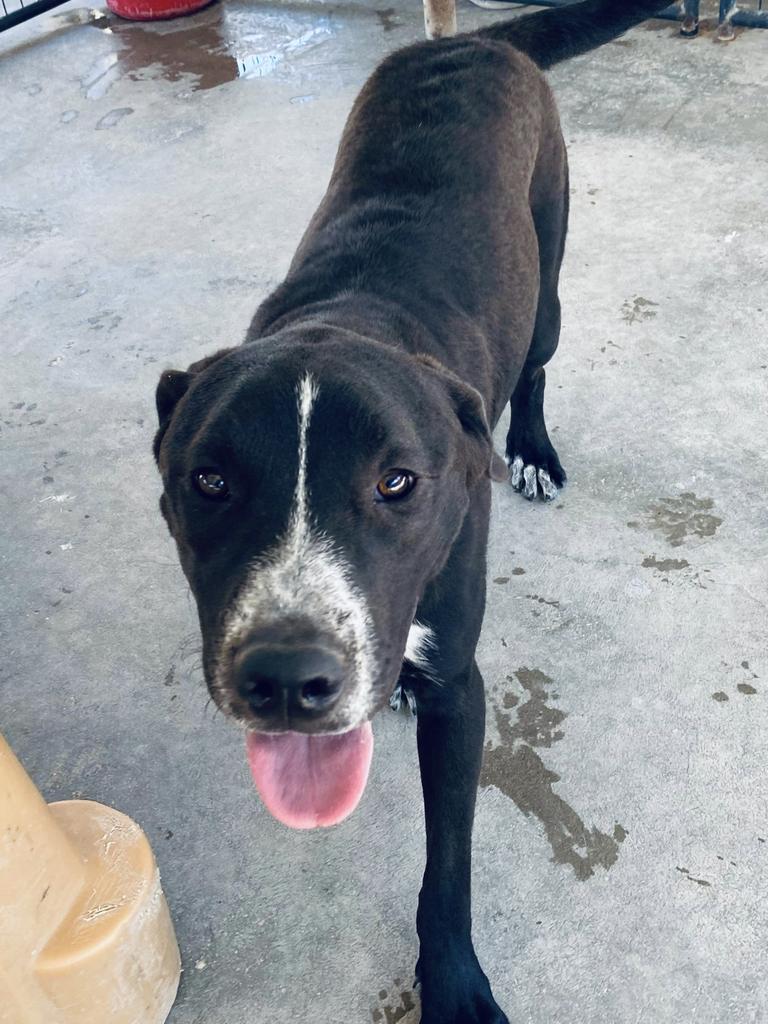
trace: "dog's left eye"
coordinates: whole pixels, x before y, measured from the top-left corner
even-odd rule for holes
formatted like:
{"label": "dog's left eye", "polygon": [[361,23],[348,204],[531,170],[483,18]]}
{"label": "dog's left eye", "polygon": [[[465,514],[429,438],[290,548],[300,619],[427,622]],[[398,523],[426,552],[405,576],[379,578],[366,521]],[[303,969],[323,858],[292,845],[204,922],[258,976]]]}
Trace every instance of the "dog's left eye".
{"label": "dog's left eye", "polygon": [[206,497],[218,500],[226,499],[229,495],[229,488],[225,479],[218,471],[212,468],[205,468],[194,471],[193,475],[193,481],[197,489]]}
{"label": "dog's left eye", "polygon": [[391,501],[401,499],[412,491],[416,483],[416,476],[408,470],[397,469],[389,472],[379,480],[376,490],[376,496],[377,500]]}

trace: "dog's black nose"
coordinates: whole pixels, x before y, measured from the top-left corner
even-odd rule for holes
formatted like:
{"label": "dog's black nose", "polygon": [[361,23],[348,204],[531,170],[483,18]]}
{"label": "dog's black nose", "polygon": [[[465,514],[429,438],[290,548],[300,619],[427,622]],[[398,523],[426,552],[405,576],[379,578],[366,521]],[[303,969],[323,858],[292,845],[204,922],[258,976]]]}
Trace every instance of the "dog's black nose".
{"label": "dog's black nose", "polygon": [[344,680],[344,667],[339,657],[325,647],[314,645],[295,647],[254,643],[241,648],[234,660],[234,679],[238,692],[259,718],[275,718],[287,715],[316,716],[328,711],[339,699]]}

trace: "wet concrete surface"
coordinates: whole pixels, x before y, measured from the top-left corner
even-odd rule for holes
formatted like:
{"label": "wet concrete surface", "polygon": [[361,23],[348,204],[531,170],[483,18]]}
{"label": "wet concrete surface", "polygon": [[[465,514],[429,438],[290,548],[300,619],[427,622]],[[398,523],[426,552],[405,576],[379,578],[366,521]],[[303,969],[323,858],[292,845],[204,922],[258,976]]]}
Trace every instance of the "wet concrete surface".
{"label": "wet concrete surface", "polygon": [[[406,715],[379,716],[371,783],[356,815],[329,833],[292,834],[267,817],[252,790],[238,733],[210,708],[200,672],[194,610],[155,506],[159,491],[150,455],[157,373],[239,340],[258,301],[277,283],[326,184],[341,127],[355,94],[380,57],[423,32],[418,4],[217,4],[190,18],[147,27],[73,4],[0,37],[0,317],[3,345],[0,439],[2,478],[0,726],[50,800],[83,795],[115,805],[140,821],[156,849],[186,968],[170,1024],[416,1022],[414,915],[423,847],[414,724]],[[682,42],[671,24],[655,22],[552,73],[572,160],[572,224],[563,276],[564,340],[548,371],[548,422],[571,482],[553,507],[531,506],[505,487],[496,488],[489,562],[489,605],[479,656],[489,691],[487,751],[477,806],[475,928],[478,951],[511,1020],[533,1022],[757,1024],[768,1019],[762,963],[768,874],[768,786],[766,782],[768,554],[766,423],[768,416],[766,144],[764,109],[768,35],[746,31],[724,47],[710,33]],[[462,5],[463,28],[495,17]]]}

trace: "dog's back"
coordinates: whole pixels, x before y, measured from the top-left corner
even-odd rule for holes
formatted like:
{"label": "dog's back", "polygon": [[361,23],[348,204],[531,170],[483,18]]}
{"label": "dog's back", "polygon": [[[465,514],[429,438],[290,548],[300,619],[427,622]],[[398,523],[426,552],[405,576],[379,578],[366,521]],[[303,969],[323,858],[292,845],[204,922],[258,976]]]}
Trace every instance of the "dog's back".
{"label": "dog's back", "polygon": [[[440,343],[438,355],[486,395],[492,377],[499,377],[499,395],[508,394],[521,368],[534,324],[540,262],[537,215],[554,220],[542,230],[564,237],[567,214],[567,161],[554,100],[541,69],[599,45],[662,6],[658,0],[589,0],[569,9],[539,12],[455,38],[423,42],[396,52],[382,62],[361,91],[348,118],[327,192],[306,231],[284,283],[259,307],[246,340],[265,336],[311,306],[333,304],[339,296],[359,295],[404,309]],[[424,348],[423,336],[417,331],[413,350]],[[493,421],[504,405],[489,409]],[[483,344],[472,343],[480,330]]]}

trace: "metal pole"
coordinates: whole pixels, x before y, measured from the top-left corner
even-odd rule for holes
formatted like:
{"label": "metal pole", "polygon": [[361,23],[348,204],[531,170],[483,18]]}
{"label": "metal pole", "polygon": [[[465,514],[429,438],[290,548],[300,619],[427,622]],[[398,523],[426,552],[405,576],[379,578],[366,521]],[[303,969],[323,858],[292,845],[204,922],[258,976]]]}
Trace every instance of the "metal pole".
{"label": "metal pole", "polygon": [[0,17],[0,32],[4,31],[36,16],[44,13],[67,2],[67,0],[36,0],[36,2],[12,12],[5,14]]}

